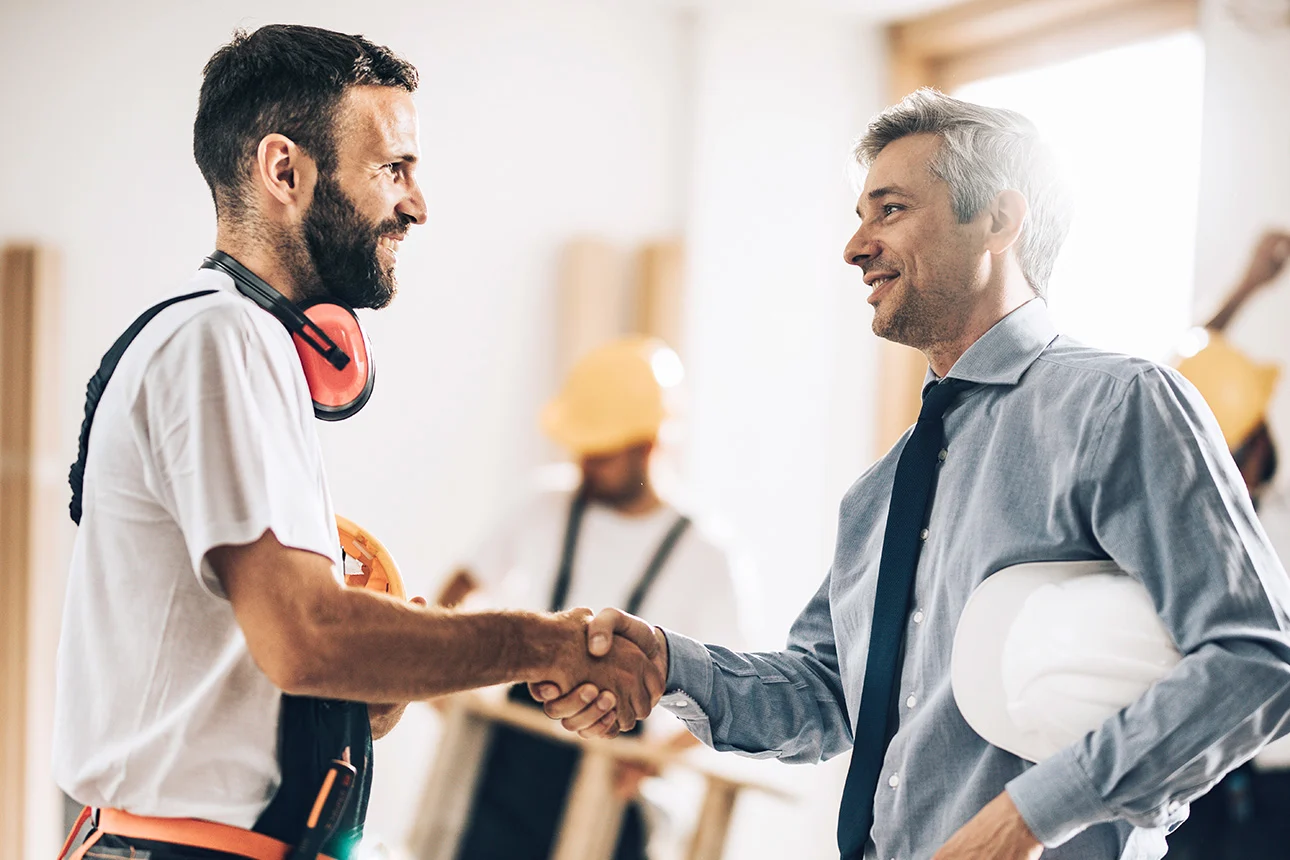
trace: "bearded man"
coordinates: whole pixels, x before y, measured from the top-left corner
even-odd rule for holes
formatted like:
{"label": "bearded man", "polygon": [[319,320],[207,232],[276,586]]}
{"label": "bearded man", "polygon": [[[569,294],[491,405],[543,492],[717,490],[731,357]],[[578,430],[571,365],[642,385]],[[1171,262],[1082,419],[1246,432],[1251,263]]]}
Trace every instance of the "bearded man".
{"label": "bearded man", "polygon": [[388,49],[358,37],[302,26],[266,26],[221,48],[206,65],[194,132],[194,154],[216,202],[216,250],[172,297],[145,312],[107,354],[89,390],[71,511],[80,525],[71,565],[58,663],[54,766],[58,784],[96,816],[77,855],[227,858],[346,857],[361,837],[370,778],[370,741],[392,728],[404,702],[483,685],[551,679],[571,686],[586,681],[619,694],[614,712],[625,731],[661,694],[661,678],[636,646],[622,647],[623,667],[587,657],[586,609],[552,614],[528,612],[456,613],[342,586],[340,546],[313,417],[345,418],[370,396],[374,373],[354,308],[383,308],[394,298],[397,249],[411,227],[425,223],[427,207],[415,176],[419,156],[415,69]]}

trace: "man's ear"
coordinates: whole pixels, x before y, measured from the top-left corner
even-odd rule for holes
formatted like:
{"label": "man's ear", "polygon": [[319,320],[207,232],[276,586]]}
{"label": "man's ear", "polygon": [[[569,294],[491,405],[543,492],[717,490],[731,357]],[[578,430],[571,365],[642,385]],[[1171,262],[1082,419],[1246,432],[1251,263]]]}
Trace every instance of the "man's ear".
{"label": "man's ear", "polygon": [[284,207],[294,210],[306,204],[311,198],[316,176],[316,164],[291,138],[275,133],[264,137],[258,144],[255,175],[257,182],[271,198]]}
{"label": "man's ear", "polygon": [[998,193],[989,207],[989,216],[985,241],[986,249],[992,254],[1002,254],[1014,245],[1019,237],[1028,211],[1028,205],[1024,196],[1017,191],[1008,189]]}

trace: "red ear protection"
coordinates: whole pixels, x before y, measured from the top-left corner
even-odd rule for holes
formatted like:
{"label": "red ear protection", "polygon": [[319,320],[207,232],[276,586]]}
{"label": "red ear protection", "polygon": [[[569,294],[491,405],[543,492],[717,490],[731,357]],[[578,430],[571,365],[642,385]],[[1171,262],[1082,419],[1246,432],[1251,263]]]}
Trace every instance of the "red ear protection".
{"label": "red ear protection", "polygon": [[276,318],[291,332],[310,392],[316,418],[329,421],[343,420],[359,412],[370,398],[375,382],[375,366],[368,340],[354,311],[343,303],[333,300],[313,300],[298,307],[229,255],[215,250],[201,266],[223,272],[233,278],[239,291]]}

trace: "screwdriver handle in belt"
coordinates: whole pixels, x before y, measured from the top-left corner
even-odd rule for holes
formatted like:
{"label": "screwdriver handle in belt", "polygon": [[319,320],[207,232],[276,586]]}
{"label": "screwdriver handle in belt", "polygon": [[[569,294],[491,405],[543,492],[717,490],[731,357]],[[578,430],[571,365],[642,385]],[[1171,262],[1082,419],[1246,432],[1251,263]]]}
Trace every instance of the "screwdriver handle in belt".
{"label": "screwdriver handle in belt", "polygon": [[357,775],[356,768],[348,762],[338,759],[333,759],[324,777],[323,782],[306,823],[306,827],[295,850],[291,854],[288,860],[316,860],[327,840],[331,837],[339,822]]}

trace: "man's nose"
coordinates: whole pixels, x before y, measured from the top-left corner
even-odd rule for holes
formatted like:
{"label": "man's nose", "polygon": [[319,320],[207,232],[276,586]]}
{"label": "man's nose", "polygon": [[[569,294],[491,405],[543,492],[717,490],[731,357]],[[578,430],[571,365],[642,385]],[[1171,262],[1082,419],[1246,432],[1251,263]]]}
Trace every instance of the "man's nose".
{"label": "man's nose", "polygon": [[414,180],[410,184],[409,192],[396,208],[397,212],[411,219],[414,224],[421,225],[427,222],[427,208],[423,194],[418,183]]}
{"label": "man's nose", "polygon": [[844,261],[850,265],[860,266],[878,254],[878,245],[867,232],[864,226],[861,226],[850,239],[844,249]]}

